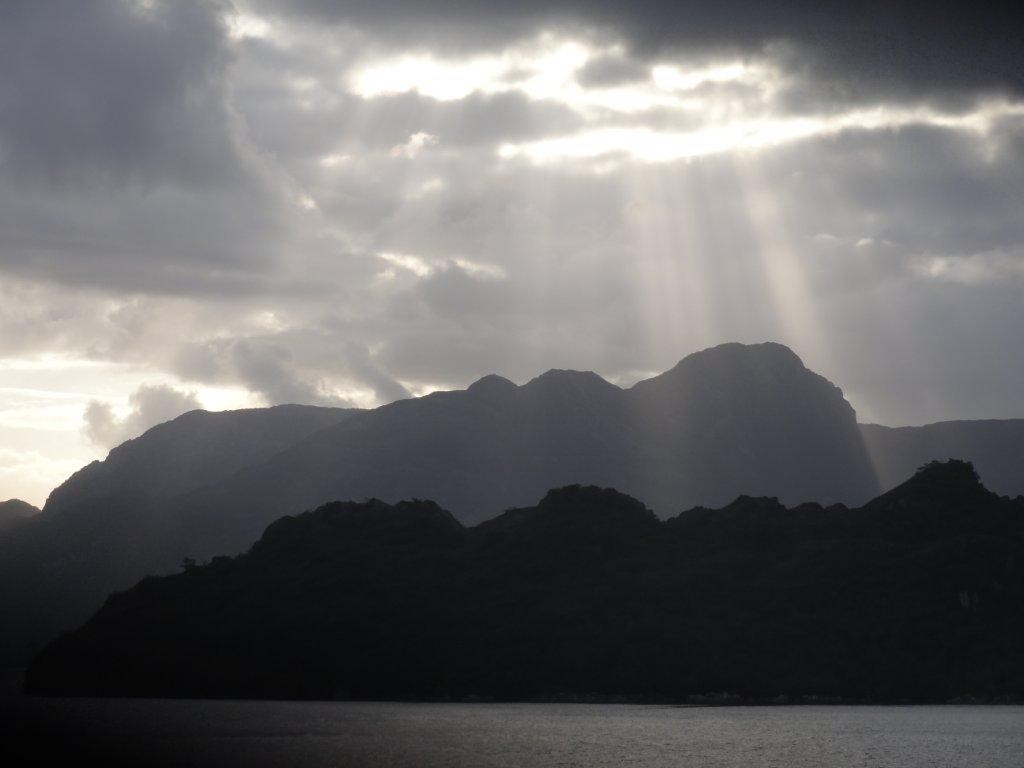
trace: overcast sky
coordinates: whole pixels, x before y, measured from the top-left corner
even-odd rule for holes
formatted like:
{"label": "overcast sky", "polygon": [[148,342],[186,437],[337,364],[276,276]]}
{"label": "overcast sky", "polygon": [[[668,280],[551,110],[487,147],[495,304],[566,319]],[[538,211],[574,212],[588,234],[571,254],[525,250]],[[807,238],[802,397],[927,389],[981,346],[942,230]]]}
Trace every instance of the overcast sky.
{"label": "overcast sky", "polygon": [[1024,61],[1013,16],[988,3],[927,12],[891,1],[853,12],[850,3],[665,2],[422,0],[179,1],[141,0],[7,0],[0,4],[0,499],[18,495],[37,504],[71,472],[120,441],[192,407],[218,409],[290,402],[369,406],[442,388],[462,387],[492,371],[522,382],[551,367],[591,369],[622,385],[665,369],[692,351],[725,341],[781,341],[842,388],[863,421],[913,425],[943,419],[1024,416]]}

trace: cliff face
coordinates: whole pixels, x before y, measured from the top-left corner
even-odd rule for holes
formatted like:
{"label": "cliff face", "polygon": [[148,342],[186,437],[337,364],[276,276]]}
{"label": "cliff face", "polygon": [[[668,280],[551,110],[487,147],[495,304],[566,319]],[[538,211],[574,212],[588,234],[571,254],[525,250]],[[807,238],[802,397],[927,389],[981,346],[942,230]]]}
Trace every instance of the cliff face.
{"label": "cliff face", "polygon": [[740,493],[775,496],[790,504],[805,501],[860,503],[878,492],[878,485],[856,424],[856,415],[840,389],[821,376],[805,368],[799,358],[786,347],[771,343],[753,346],[726,344],[689,356],[667,373],[636,385],[629,391],[643,433],[652,436],[656,457],[661,459],[650,479],[651,485],[664,483],[664,478],[676,478],[658,496],[645,487],[637,493],[660,509],[699,504],[724,504]]}
{"label": "cliff face", "polygon": [[931,464],[902,485],[858,509],[809,503],[788,508],[775,499],[743,496],[721,509],[695,508],[661,523],[642,503],[613,490],[574,486],[551,491],[535,506],[516,509],[469,529],[431,501],[336,503],[273,523],[249,552],[162,578],[150,578],[111,599],[83,628],[54,642],[35,660],[26,678],[29,691],[41,694],[319,698],[460,698],[472,695],[517,699],[599,695],[670,701],[724,690],[750,700],[820,696],[866,701],[944,701],[961,695],[995,699],[1024,693],[1024,502],[998,497],[981,486],[969,463]]}

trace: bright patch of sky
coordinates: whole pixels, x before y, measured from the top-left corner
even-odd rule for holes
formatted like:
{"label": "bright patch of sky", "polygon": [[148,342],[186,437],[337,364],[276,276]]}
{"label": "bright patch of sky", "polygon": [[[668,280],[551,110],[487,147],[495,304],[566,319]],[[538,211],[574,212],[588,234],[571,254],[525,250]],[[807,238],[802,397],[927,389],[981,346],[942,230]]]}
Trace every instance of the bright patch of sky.
{"label": "bright patch of sky", "polygon": [[611,85],[584,85],[578,79],[588,62],[606,57],[623,57],[625,52],[620,44],[599,47],[545,33],[532,42],[507,49],[497,55],[476,56],[468,59],[442,59],[429,54],[408,54],[363,64],[350,76],[349,83],[353,92],[366,99],[412,92],[441,102],[461,100],[473,94],[521,93],[534,100],[548,100],[567,105],[587,115],[599,115],[603,112],[637,113],[658,108],[697,110],[706,106],[704,100],[693,93],[702,86],[720,84],[749,84],[767,90],[773,87],[777,74],[767,68],[740,62],[701,62],[687,67],[666,63],[647,67],[646,76],[633,82]]}
{"label": "bright patch of sky", "polygon": [[[131,414],[129,395],[143,385],[176,384],[175,379],[157,371],[102,361],[55,355],[0,359],[0,447],[0,500],[15,496],[40,507],[53,488],[89,461],[104,458],[110,446],[96,445],[82,432],[84,412],[90,403],[98,402],[110,406],[114,417],[124,419]],[[196,394],[202,406],[210,410],[223,410],[262,405],[261,401],[243,388],[203,387]]]}
{"label": "bright patch of sky", "polygon": [[821,116],[746,120],[738,119],[681,132],[654,130],[645,127],[589,129],[576,134],[518,144],[505,143],[497,151],[502,158],[524,157],[534,162],[542,163],[606,157],[612,154],[647,163],[671,162],[727,152],[747,152],[775,147],[787,143],[852,130],[897,130],[910,126],[941,127],[986,134],[1003,119],[1024,115],[1024,105],[1001,102],[980,105],[977,109],[961,114],[922,109],[875,108]]}

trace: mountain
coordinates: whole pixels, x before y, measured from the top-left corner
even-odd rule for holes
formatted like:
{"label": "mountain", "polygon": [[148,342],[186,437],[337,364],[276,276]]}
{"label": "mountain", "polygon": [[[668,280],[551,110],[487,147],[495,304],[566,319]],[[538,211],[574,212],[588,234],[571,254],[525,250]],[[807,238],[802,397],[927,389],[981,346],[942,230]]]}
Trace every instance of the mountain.
{"label": "mountain", "polygon": [[308,509],[333,498],[432,498],[465,523],[479,522],[509,508],[528,504],[549,488],[576,483],[612,486],[644,499],[662,516],[694,504],[723,504],[740,492],[778,496],[791,504],[815,497],[827,501],[861,502],[879,490],[851,408],[838,388],[810,370],[785,346],[727,344],[690,355],[670,371],[623,390],[591,372],[552,370],[519,387],[495,375],[483,378],[464,391],[440,392],[363,412],[312,435],[261,464],[243,470],[229,480],[180,498],[176,515],[205,544],[196,557],[242,549],[275,517]]}
{"label": "mountain", "polygon": [[335,424],[355,411],[304,406],[282,406],[217,413],[198,411],[187,413],[113,449],[104,461],[89,464],[52,492],[42,512],[0,538],[0,644],[0,659],[17,660],[28,650],[88,615],[107,594],[148,574],[175,570],[183,556],[176,548],[178,520],[169,517],[165,501],[205,485],[221,482],[243,468],[266,459],[314,431]]}
{"label": "mountain", "polygon": [[788,508],[773,498],[741,497],[721,508],[693,508],[663,522],[641,503],[614,490],[573,486],[551,491],[535,506],[515,509],[469,529],[432,501],[335,503],[272,523],[247,553],[162,578],[148,578],[126,592],[113,595],[89,623],[47,646],[26,673],[27,691],[50,695],[414,699],[541,699],[621,697],[646,701],[775,700],[938,702],[967,697],[985,700],[1019,699],[1024,690],[1024,499],[1010,500],[985,490],[968,462],[930,463],[908,481],[857,509],[808,503]]}
{"label": "mountain", "polygon": [[920,465],[934,459],[965,457],[972,461],[987,486],[997,493],[1014,496],[1024,493],[1024,419],[951,421],[916,427],[894,428],[870,424],[860,425],[862,435],[882,488],[890,488]]}
{"label": "mountain", "polygon": [[0,535],[20,525],[29,520],[35,515],[39,513],[39,509],[32,505],[19,499],[11,499],[6,501],[0,502]]}
{"label": "mountain", "polygon": [[352,410],[291,405],[260,409],[250,409],[222,412],[192,411],[152,428],[139,437],[125,442],[112,450],[104,461],[95,461],[76,473],[52,492],[43,511],[47,518],[76,516],[95,503],[116,507],[179,495],[221,480],[246,467],[265,460],[313,432],[334,424],[352,414]]}
{"label": "mountain", "polygon": [[590,372],[551,370],[520,386],[498,376],[486,376],[464,390],[437,393],[364,411],[291,406],[220,413],[194,412],[157,427],[111,451],[105,461],[90,464],[52,492],[40,516],[0,540],[0,627],[0,659],[17,655],[85,619],[112,590],[126,588],[145,575],[175,572],[186,558],[200,561],[245,550],[274,518],[311,509],[333,499],[434,499],[463,523],[471,524],[532,503],[549,488],[575,484],[610,486],[643,500],[662,518],[694,505],[722,506],[740,494],[777,497],[788,506],[814,498],[823,503],[861,504],[931,459],[955,456],[975,460],[984,480],[1003,493],[1024,493],[1024,422],[978,422],[967,438],[945,439],[946,426],[897,429],[857,425],[854,411],[838,388],[811,370],[787,347],[771,344],[726,344],[689,355],[667,372],[623,389]]}

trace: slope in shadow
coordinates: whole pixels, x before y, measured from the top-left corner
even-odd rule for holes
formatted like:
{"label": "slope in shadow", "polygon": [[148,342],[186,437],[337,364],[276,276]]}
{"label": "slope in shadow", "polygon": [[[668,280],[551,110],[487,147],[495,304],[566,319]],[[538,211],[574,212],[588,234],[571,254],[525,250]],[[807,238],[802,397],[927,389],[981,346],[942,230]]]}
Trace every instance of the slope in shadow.
{"label": "slope in shadow", "polygon": [[27,676],[28,691],[42,694],[215,697],[453,699],[480,696],[508,699],[623,697],[642,700],[686,700],[725,690],[745,700],[943,701],[966,696],[995,700],[1024,694],[1024,499],[1010,500],[985,490],[968,462],[930,463],[906,483],[857,509],[808,503],[789,508],[772,498],[741,497],[721,509],[694,508],[662,523],[639,501],[612,490],[573,486],[551,491],[535,506],[510,511],[470,529],[432,501],[336,503],[273,523],[249,552],[169,577],[148,579],[115,596],[82,628],[55,641],[36,659]]}

